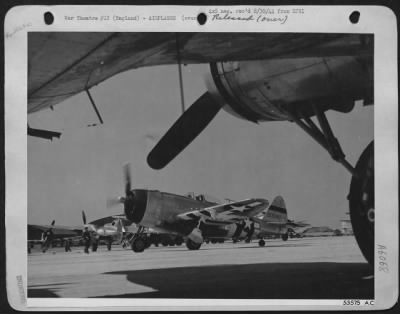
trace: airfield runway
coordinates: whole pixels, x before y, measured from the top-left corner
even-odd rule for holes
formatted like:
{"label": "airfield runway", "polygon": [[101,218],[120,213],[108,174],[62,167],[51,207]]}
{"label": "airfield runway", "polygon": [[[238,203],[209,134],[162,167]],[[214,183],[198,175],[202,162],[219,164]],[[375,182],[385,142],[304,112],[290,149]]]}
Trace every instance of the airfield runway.
{"label": "airfield runway", "polygon": [[280,240],[266,240],[266,247],[259,247],[257,241],[242,243],[205,244],[197,251],[189,251],[184,245],[177,247],[151,247],[142,253],[134,253],[115,244],[111,252],[101,245],[96,253],[85,254],[82,247],[73,247],[71,253],[65,253],[62,248],[54,248],[44,254],[35,249],[28,257],[28,298],[43,297],[83,298],[90,297],[123,298],[190,298],[225,299],[234,298],[247,299],[374,299],[374,281],[372,271],[361,254],[353,236],[343,236],[341,237],[327,237]]}

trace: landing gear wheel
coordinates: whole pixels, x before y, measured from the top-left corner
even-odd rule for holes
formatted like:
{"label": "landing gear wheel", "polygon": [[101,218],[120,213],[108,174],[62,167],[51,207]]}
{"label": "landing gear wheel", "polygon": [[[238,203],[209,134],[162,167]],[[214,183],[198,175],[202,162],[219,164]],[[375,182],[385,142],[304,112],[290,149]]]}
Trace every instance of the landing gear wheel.
{"label": "landing gear wheel", "polygon": [[189,239],[187,239],[186,244],[187,248],[190,250],[198,250],[200,248],[201,244],[202,243],[198,244],[200,243],[196,243]]}
{"label": "landing gear wheel", "polygon": [[353,176],[351,181],[349,198],[350,215],[354,234],[358,244],[364,256],[372,267],[374,264],[374,213],[375,209],[374,196],[374,142],[372,141],[366,148],[361,155],[355,169],[358,176]]}
{"label": "landing gear wheel", "polygon": [[146,246],[145,240],[143,238],[139,237],[132,241],[131,247],[134,252],[143,252]]}
{"label": "landing gear wheel", "polygon": [[289,236],[288,237],[288,233],[285,233],[284,235],[283,233],[281,237],[283,241],[287,241]]}
{"label": "landing gear wheel", "polygon": [[168,246],[168,242],[166,240],[162,240],[161,242],[162,246]]}
{"label": "landing gear wheel", "polygon": [[184,241],[183,240],[181,237],[177,237],[175,240],[175,244],[178,246],[182,245]]}
{"label": "landing gear wheel", "polygon": [[149,248],[150,247],[152,243],[150,239],[146,239],[145,242],[145,249]]}
{"label": "landing gear wheel", "polygon": [[260,247],[264,247],[265,246],[265,242],[262,238],[261,241],[260,239],[258,243]]}

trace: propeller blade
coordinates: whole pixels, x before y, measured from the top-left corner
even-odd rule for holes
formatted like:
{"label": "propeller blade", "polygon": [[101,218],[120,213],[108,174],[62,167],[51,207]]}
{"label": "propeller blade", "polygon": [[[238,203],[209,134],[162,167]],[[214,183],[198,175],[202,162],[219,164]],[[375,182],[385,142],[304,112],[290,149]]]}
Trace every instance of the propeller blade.
{"label": "propeller blade", "polygon": [[125,184],[125,194],[126,196],[130,193],[131,189],[131,179],[129,163],[124,166]]}
{"label": "propeller blade", "polygon": [[55,224],[55,220],[53,220],[51,224],[51,226],[54,226]]}
{"label": "propeller blade", "polygon": [[197,100],[192,104],[190,108],[183,113],[174,124],[161,139],[152,150],[147,157],[147,161],[150,167],[158,170],[163,168],[170,162],[196,138],[201,133],[217,114],[222,107],[216,103],[210,94],[206,92]]}
{"label": "propeller blade", "polygon": [[86,225],[86,216],[84,210],[82,210],[82,214],[83,224]]}

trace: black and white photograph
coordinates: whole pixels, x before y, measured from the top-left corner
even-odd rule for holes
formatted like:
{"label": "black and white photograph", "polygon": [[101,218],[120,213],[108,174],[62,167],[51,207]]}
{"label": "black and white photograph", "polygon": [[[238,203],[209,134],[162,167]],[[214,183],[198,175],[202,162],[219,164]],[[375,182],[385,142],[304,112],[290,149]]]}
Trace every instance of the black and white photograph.
{"label": "black and white photograph", "polygon": [[[83,29],[26,30],[26,180],[25,241],[14,245],[25,252],[26,276],[23,280],[28,301],[86,299],[117,300],[138,300],[148,304],[164,300],[190,301],[197,305],[202,300],[231,302],[265,300],[312,300],[318,302],[341,300],[335,305],[375,307],[377,276],[386,272],[387,243],[375,241],[380,229],[376,225],[377,186],[375,181],[377,150],[382,137],[377,136],[377,100],[384,91],[377,89],[376,59],[377,35],[370,31],[295,31],[250,31],[242,26],[246,23],[284,25],[304,13],[301,7],[225,9],[217,8],[193,16],[198,25],[227,22],[236,23],[234,32],[216,27],[201,31],[177,31],[170,27],[141,30],[93,30],[94,23],[175,22],[176,16],[109,12],[105,9],[56,15],[43,10],[45,24],[70,21],[91,26]],[[348,25],[357,24],[360,11],[346,16]],[[192,16],[183,14],[179,19],[193,20]]]}

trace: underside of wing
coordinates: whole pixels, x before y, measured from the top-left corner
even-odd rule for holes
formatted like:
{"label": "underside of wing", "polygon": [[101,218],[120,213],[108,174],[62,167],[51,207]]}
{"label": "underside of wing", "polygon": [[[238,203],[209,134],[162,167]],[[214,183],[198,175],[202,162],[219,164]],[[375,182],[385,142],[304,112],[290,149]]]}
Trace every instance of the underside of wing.
{"label": "underside of wing", "polygon": [[184,64],[205,63],[221,61],[232,61],[315,56],[372,55],[373,45],[369,42],[364,40],[362,36],[354,34],[276,33],[151,33],[63,32],[30,32],[28,38],[28,113],[32,113],[56,104],[117,74],[135,68],[158,65],[175,64],[179,61]]}

